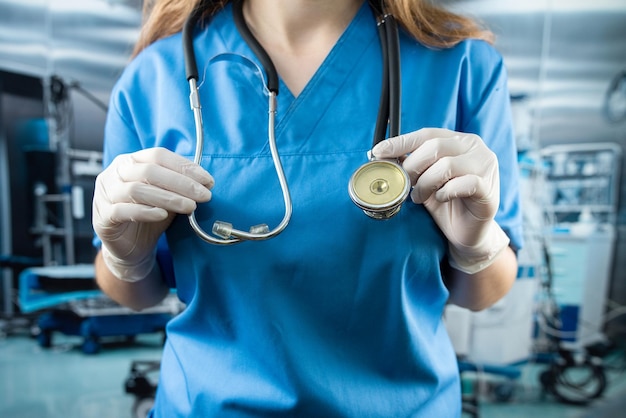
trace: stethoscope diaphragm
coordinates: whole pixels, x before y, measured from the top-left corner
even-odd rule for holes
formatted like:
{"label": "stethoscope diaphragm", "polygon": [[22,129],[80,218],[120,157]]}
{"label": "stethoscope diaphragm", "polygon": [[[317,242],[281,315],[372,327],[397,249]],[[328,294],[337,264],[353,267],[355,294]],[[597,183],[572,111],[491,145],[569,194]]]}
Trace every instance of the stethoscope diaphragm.
{"label": "stethoscope diaphragm", "polygon": [[389,219],[399,212],[402,204],[406,199],[410,191],[410,178],[404,169],[398,164],[392,161],[384,160],[375,160],[364,164],[355,171],[349,182],[349,194],[353,202],[369,216],[375,219]]}

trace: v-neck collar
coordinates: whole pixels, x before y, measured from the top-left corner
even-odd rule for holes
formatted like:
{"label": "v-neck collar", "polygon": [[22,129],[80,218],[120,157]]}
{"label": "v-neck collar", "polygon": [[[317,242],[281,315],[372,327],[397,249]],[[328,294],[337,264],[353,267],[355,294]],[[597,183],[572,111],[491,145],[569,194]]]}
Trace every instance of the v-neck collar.
{"label": "v-neck collar", "polygon": [[[311,111],[317,111],[321,118],[330,101],[331,101],[341,87],[348,79],[361,56],[373,40],[377,40],[374,19],[367,2],[364,2],[351,22],[312,77],[298,96],[294,97],[281,80],[281,87],[286,94],[279,99],[279,106],[286,110],[281,119],[277,131],[277,136],[280,135],[282,125],[287,124],[291,117],[301,111],[305,111],[308,117],[304,119],[313,125],[318,121],[311,117]],[[371,25],[366,21],[372,20]]]}
{"label": "v-neck collar", "polygon": [[[330,103],[354,71],[355,67],[367,49],[371,46],[372,42],[379,42],[375,18],[367,1],[364,1],[357,13],[337,42],[299,95],[295,98],[279,76],[278,112],[276,118],[276,136],[278,140],[292,120],[297,119],[299,136],[308,136],[308,134],[324,115],[328,108]],[[237,54],[247,57],[260,66],[260,62],[238,32],[238,30],[219,31],[224,40],[226,48]],[[232,5],[229,4],[223,12],[232,14]]]}

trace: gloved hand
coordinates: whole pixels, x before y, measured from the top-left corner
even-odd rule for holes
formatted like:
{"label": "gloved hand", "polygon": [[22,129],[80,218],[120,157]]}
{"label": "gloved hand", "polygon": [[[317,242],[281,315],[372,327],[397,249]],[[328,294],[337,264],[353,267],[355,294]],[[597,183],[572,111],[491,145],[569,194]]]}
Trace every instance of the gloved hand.
{"label": "gloved hand", "polygon": [[499,253],[508,246],[509,239],[494,220],[498,208],[500,195],[498,163],[496,155],[487,147],[479,136],[452,131],[446,129],[427,128],[382,141],[373,148],[372,155],[378,159],[398,158],[409,175],[413,188],[411,196],[413,202],[424,205],[449,241],[450,266],[467,273],[472,274],[482,270],[490,265]]}
{"label": "gloved hand", "polygon": [[183,157],[163,148],[151,148],[128,154],[119,155],[96,179],[93,202],[93,214],[92,218],[94,230],[102,242],[102,254],[105,263],[114,275],[122,280],[132,282],[138,281],[146,277],[154,266],[156,258],[156,245],[160,236],[170,224],[176,213],[189,214],[196,208],[196,202],[210,201],[213,178],[204,169]]}

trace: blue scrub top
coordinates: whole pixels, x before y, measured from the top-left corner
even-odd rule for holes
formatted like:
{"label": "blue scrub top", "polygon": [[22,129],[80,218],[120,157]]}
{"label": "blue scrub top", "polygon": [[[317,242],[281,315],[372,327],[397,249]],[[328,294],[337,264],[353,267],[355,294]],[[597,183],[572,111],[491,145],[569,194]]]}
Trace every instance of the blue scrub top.
{"label": "blue scrub top", "polygon": [[[455,355],[441,319],[448,296],[439,265],[446,256],[447,242],[423,206],[406,202],[397,216],[384,222],[368,218],[348,197],[348,182],[353,172],[367,160],[377,115],[381,81],[381,51],[374,17],[366,2],[302,93],[296,99],[284,84],[280,85],[276,131],[277,143],[294,202],[292,221],[284,232],[272,240],[225,246],[208,245],[193,233],[185,216],[179,216],[166,233],[174,274],[167,276],[188,308],[169,323],[153,417],[451,417],[460,416],[460,388]],[[216,178],[212,202],[200,205],[195,216],[208,232],[216,219],[228,221],[241,228],[265,222],[272,227],[282,220],[283,204],[267,141],[267,101],[256,59],[235,28],[229,5],[195,36],[206,139],[201,164]],[[502,197],[497,219],[517,248],[521,242],[516,159],[512,132],[506,74],[502,59],[492,47],[481,41],[467,41],[449,50],[428,49],[404,34],[401,38],[402,82],[402,132],[428,127],[440,127],[479,134],[500,158]],[[154,43],[129,64],[113,91],[105,138],[105,165],[117,155],[159,145],[193,159],[195,132],[184,71],[181,35],[177,34]]]}

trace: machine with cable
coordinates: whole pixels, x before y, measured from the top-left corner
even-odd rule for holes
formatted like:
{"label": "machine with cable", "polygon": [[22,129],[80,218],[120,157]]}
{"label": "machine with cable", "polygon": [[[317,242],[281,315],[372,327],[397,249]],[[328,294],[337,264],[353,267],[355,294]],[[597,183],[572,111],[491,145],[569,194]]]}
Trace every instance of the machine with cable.
{"label": "machine with cable", "polygon": [[[93,354],[99,351],[105,339],[133,339],[137,334],[163,332],[168,321],[184,308],[175,295],[170,295],[162,304],[138,314],[113,302],[96,286],[93,262],[96,250],[92,245],[93,235],[89,205],[95,176],[102,170],[102,152],[73,147],[74,109],[71,92],[77,92],[86,97],[101,110],[106,110],[106,106],[75,81],[67,82],[60,76],[34,80],[0,72],[0,103],[9,102],[2,114],[2,120],[12,120],[0,130],[0,181],[2,196],[0,208],[0,227],[2,231],[0,250],[3,285],[1,290],[3,314],[0,320],[0,335],[25,331],[34,335],[42,348],[52,347],[55,333],[82,337],[80,347],[85,354]],[[16,94],[28,94],[28,106],[15,104],[27,99],[13,99]],[[16,91],[16,85],[31,85],[34,91]],[[16,109],[20,109],[21,116],[15,116]]]}

